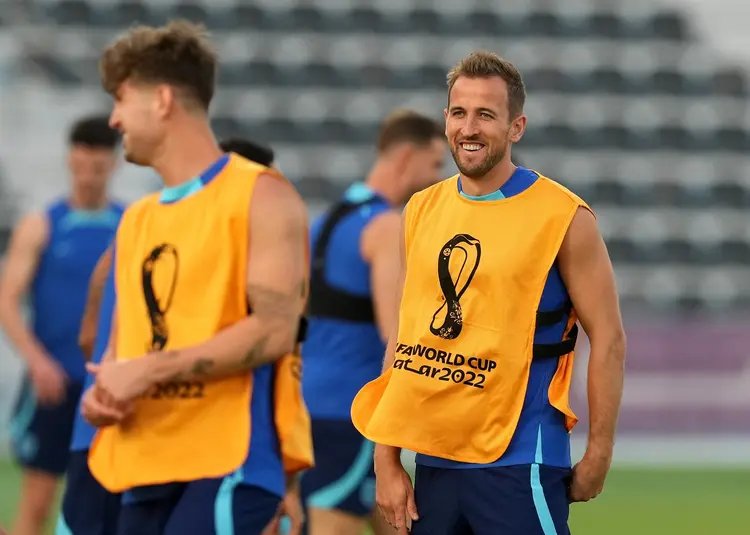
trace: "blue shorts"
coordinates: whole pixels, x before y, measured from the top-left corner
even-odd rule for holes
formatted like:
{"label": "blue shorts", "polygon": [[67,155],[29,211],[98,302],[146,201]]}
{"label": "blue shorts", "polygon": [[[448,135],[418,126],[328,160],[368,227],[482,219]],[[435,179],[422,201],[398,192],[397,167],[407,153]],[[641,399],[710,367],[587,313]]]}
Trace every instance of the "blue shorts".
{"label": "blue shorts", "polygon": [[201,480],[189,483],[173,484],[165,487],[166,493],[160,492],[152,498],[136,501],[124,500],[120,512],[116,535],[259,535],[277,513],[281,498],[259,487],[240,484],[232,475],[225,478]]}
{"label": "blue shorts", "polygon": [[88,450],[72,452],[66,475],[66,485],[55,535],[116,535],[117,520],[120,509],[121,498],[120,494],[113,494],[104,489],[91,474],[88,465]]}
{"label": "blue shorts", "polygon": [[436,468],[420,465],[416,468],[415,499],[420,519],[412,525],[411,535],[570,535],[567,524],[569,511],[568,492],[570,469],[535,464],[471,469]]}
{"label": "blue shorts", "polygon": [[374,445],[360,434],[349,420],[312,420],[312,431],[315,460],[315,466],[304,474],[301,481],[301,491],[303,500],[308,508],[327,509],[337,510],[361,517],[370,515],[375,505],[375,477],[373,463]]}
{"label": "blue shorts", "polygon": [[33,386],[28,376],[24,380],[11,424],[11,448],[14,456],[22,467],[60,476],[64,473],[68,465],[70,441],[78,403],[82,390],[82,385],[74,383],[67,383],[65,399],[57,406],[42,406],[38,405]]}

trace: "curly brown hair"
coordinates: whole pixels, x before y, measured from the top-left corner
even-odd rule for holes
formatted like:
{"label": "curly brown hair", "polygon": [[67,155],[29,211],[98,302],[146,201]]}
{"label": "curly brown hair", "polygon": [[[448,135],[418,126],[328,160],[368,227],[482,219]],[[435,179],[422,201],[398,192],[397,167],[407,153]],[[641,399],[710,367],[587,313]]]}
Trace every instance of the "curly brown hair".
{"label": "curly brown hair", "polygon": [[181,98],[200,105],[204,110],[208,109],[214,93],[218,67],[217,51],[212,43],[204,26],[194,24],[184,20],[177,20],[161,27],[136,26],[113,42],[104,51],[98,64],[103,88],[114,97],[124,81],[147,84],[168,84],[177,89]]}
{"label": "curly brown hair", "polygon": [[513,63],[492,52],[484,51],[475,51],[455,65],[447,74],[448,94],[449,100],[451,90],[459,77],[476,78],[485,78],[498,77],[504,80],[508,87],[508,106],[510,119],[514,119],[522,114],[526,98],[525,84],[519,71]]}

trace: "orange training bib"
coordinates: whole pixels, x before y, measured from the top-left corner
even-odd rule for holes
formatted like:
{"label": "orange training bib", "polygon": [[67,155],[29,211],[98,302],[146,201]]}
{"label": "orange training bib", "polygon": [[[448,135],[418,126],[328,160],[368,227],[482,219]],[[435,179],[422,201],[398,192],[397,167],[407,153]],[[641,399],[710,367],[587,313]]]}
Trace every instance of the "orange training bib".
{"label": "orange training bib", "polygon": [[[123,218],[116,239],[117,338],[115,352],[118,360],[136,359],[154,350],[174,350],[202,343],[247,315],[246,277],[249,207],[257,176],[267,169],[233,154],[221,173],[195,193],[172,204],[161,204],[157,194],[146,197],[128,209]],[[105,428],[98,433],[90,452],[89,465],[94,476],[108,490],[117,492],[138,486],[223,476],[237,469],[247,457],[250,439],[250,405],[253,374],[245,373],[223,379],[207,381],[176,381],[159,385],[137,402],[134,416],[124,425]]]}
{"label": "orange training bib", "polygon": [[301,383],[302,365],[302,360],[298,352],[287,355],[278,361],[275,366],[274,400],[275,408],[275,413],[274,417],[279,439],[282,461],[286,474],[294,474],[311,468],[314,464],[314,453],[312,441],[311,421],[310,416],[303,398]]}
{"label": "orange training bib", "polygon": [[[473,201],[459,195],[456,176],[413,196],[405,212],[406,269],[394,365],[379,378],[362,387],[352,406],[353,423],[364,436],[374,442],[406,448],[419,453],[463,462],[490,463],[501,457],[513,436],[524,400],[531,362],[537,310],[549,271],[553,265],[569,225],[583,201],[554,181],[542,176],[526,190],[512,197],[493,201]],[[561,357],[550,391],[550,402],[567,416],[569,429],[576,423],[567,401],[573,360],[573,352]],[[576,322],[573,312],[569,329]]]}

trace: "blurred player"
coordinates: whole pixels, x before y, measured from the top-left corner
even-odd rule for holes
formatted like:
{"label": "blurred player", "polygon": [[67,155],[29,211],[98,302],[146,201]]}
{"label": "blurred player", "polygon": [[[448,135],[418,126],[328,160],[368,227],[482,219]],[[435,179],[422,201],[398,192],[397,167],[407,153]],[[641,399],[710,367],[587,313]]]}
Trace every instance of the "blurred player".
{"label": "blurred player", "polygon": [[[520,140],[526,126],[524,82],[514,66],[493,53],[479,52],[466,57],[448,74],[449,94],[445,132],[460,174],[413,196],[403,214],[400,305],[390,313],[399,320],[390,337],[383,376],[363,387],[353,403],[352,416],[357,429],[376,443],[377,502],[387,520],[405,534],[410,523],[412,535],[560,535],[568,533],[569,502],[593,499],[602,489],[611,459],[622,386],[625,343],[612,267],[593,214],[581,199],[550,179],[511,163],[511,146]],[[578,317],[591,342],[589,376],[590,430],[586,453],[571,474],[569,432],[577,421],[568,404]],[[401,447],[418,452],[415,490],[400,461]]]}
{"label": "blurred player", "polygon": [[[117,535],[212,534],[234,529],[236,533],[259,534],[274,517],[285,490],[285,422],[307,414],[300,396],[276,378],[285,371],[277,365],[294,350],[307,293],[307,223],[304,203],[291,184],[274,171],[233,154],[224,154],[215,142],[207,112],[215,89],[216,55],[202,28],[179,20],[161,28],[136,27],[105,49],[100,64],[103,86],[115,98],[110,124],[122,132],[127,161],[152,168],[162,177],[165,189],[136,203],[126,211],[117,233],[114,255],[116,309],[108,356],[90,370],[97,375],[95,385],[84,394],[83,411],[88,421],[100,428],[89,454],[91,473],[111,492],[124,491]],[[301,434],[300,459],[310,447]]]}
{"label": "blurred player", "polygon": [[447,151],[443,128],[433,120],[410,111],[398,111],[383,120],[378,141],[378,158],[366,180],[350,186],[342,199],[312,225],[312,265],[308,336],[303,346],[303,393],[311,414],[316,465],[302,477],[302,490],[309,517],[309,535],[359,535],[375,507],[373,462],[373,446],[352,425],[350,413],[352,400],[360,388],[380,374],[387,336],[394,326],[395,291],[398,279],[400,208],[413,193],[438,181]]}
{"label": "blurred player", "polygon": [[273,150],[250,140],[241,138],[229,138],[224,140],[220,144],[220,148],[225,152],[232,152],[252,161],[267,167],[274,167],[274,154]]}
{"label": "blurred player", "polygon": [[[85,377],[84,358],[77,344],[89,278],[98,260],[113,237],[123,210],[121,206],[107,200],[107,185],[116,165],[119,135],[108,126],[106,118],[93,117],[80,120],[72,128],[69,135],[68,165],[71,178],[71,192],[66,198],[53,203],[45,211],[25,215],[13,233],[0,286],[0,321],[8,337],[25,360],[27,373],[11,426],[12,452],[23,468],[21,497],[13,535],[41,535],[50,514],[58,482],[66,467],[76,406]],[[33,318],[30,325],[23,319],[22,300],[28,293]]]}

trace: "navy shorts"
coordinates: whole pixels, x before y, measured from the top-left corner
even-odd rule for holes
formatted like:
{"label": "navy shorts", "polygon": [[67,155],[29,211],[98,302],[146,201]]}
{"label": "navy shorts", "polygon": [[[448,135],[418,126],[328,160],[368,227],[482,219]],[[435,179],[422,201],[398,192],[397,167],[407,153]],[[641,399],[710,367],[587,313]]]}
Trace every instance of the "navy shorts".
{"label": "navy shorts", "polygon": [[570,469],[533,464],[487,468],[448,469],[418,465],[416,470],[415,499],[420,519],[412,525],[411,535],[570,535],[567,524],[569,511],[568,490]]}
{"label": "navy shorts", "polygon": [[301,481],[301,491],[306,507],[311,508],[337,510],[361,517],[370,515],[375,505],[375,477],[373,463],[374,445],[360,434],[349,420],[312,420],[312,431],[315,460],[315,466],[304,474]]}
{"label": "navy shorts", "polygon": [[91,474],[88,465],[88,450],[72,452],[66,475],[66,485],[55,535],[116,535],[117,520],[120,509],[121,499],[120,494],[113,494],[104,489]]}
{"label": "navy shorts", "polygon": [[13,455],[22,467],[60,476],[65,472],[68,464],[70,442],[77,408],[83,385],[72,383],[67,383],[65,399],[57,406],[39,406],[31,380],[27,376],[24,380],[11,424],[11,447]]}
{"label": "navy shorts", "polygon": [[233,475],[222,479],[210,479],[166,486],[166,492],[162,492],[150,499],[142,499],[138,501],[124,500],[119,517],[117,535],[260,535],[276,514],[281,498],[261,488],[242,484]]}

